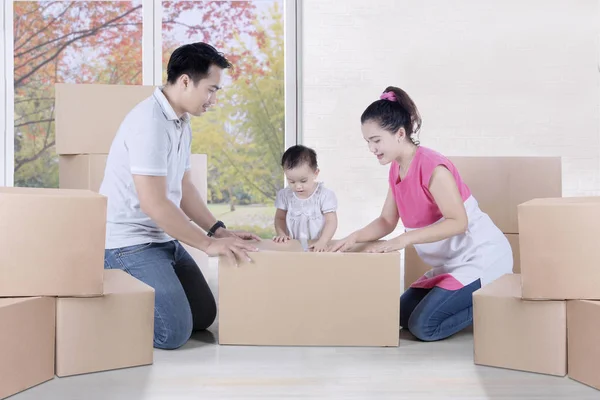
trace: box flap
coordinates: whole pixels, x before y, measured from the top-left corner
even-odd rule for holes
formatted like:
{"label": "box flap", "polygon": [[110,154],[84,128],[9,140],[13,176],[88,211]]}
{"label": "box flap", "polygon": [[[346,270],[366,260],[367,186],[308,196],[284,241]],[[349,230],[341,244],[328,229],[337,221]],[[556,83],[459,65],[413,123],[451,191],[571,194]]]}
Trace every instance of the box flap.
{"label": "box flap", "polygon": [[549,198],[539,198],[530,200],[520,204],[519,207],[544,206],[583,206],[587,205],[596,206],[600,204],[600,196],[588,196],[586,197],[571,197]]}
{"label": "box flap", "polygon": [[521,298],[521,274],[506,274],[473,293],[475,296],[508,297]]}
{"label": "box flap", "polygon": [[127,273],[121,270],[116,269],[104,270],[104,295],[136,292],[152,292],[155,290],[150,286]]}
{"label": "box flap", "polygon": [[105,197],[89,190],[75,189],[66,189],[44,188],[13,187],[0,187],[0,195],[21,195],[45,196],[68,197],[88,197],[103,198]]}

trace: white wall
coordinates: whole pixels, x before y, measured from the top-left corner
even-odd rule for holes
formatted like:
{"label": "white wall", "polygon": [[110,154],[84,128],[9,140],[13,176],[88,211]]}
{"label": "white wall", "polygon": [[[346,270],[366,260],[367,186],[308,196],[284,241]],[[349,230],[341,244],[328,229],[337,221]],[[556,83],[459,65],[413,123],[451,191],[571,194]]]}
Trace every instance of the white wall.
{"label": "white wall", "polygon": [[304,0],[302,14],[302,112],[303,143],[318,150],[322,180],[338,194],[340,204],[338,237],[360,227],[378,215],[387,190],[387,167],[381,167],[369,152],[360,132],[360,113],[389,85],[400,86],[409,93],[421,111],[424,121],[421,133],[421,143],[449,155],[523,155],[563,156],[564,196],[600,194],[600,159],[598,41],[599,33],[598,0],[477,0],[434,0],[420,2],[404,0],[350,0],[338,1]]}

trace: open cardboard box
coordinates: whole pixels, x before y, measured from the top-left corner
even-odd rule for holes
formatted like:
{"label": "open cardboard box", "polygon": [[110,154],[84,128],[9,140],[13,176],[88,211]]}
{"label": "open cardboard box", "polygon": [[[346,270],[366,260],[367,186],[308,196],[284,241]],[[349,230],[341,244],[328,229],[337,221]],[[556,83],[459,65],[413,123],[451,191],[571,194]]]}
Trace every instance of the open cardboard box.
{"label": "open cardboard box", "polygon": [[363,253],[371,244],[356,245],[349,253],[324,253],[304,252],[300,243],[294,240],[281,244],[266,240],[256,244],[260,252],[249,253],[253,263],[244,263],[237,267],[221,256],[219,262],[219,344],[256,345],[324,346],[399,346],[400,253],[377,254]]}

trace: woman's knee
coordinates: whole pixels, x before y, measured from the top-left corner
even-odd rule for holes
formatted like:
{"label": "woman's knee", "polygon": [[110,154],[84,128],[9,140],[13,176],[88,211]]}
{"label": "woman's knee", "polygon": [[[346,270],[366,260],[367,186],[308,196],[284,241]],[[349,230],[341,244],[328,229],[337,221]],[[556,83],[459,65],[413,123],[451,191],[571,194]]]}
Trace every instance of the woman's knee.
{"label": "woman's knee", "polygon": [[413,336],[422,341],[429,342],[442,340],[450,335],[444,335],[442,328],[443,320],[436,318],[432,315],[427,313],[422,310],[415,310],[407,321],[408,329]]}
{"label": "woman's knee", "polygon": [[435,341],[441,339],[435,335],[436,331],[439,330],[434,327],[428,326],[424,320],[414,313],[408,320],[408,329],[413,336],[422,341]]}
{"label": "woman's knee", "polygon": [[188,307],[188,310],[179,310],[171,314],[155,312],[154,345],[156,348],[169,350],[179,348],[187,342],[192,334],[193,324],[191,312]]}

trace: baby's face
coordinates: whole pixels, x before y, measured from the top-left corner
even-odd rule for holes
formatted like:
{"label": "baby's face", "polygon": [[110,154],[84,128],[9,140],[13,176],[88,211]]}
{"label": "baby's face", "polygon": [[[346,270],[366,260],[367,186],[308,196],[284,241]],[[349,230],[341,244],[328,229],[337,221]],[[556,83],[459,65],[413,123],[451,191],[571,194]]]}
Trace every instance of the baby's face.
{"label": "baby's face", "polygon": [[318,176],[319,171],[311,169],[308,164],[303,164],[291,169],[286,169],[284,172],[290,187],[299,197],[304,198],[309,197],[313,193],[315,186],[315,182]]}

